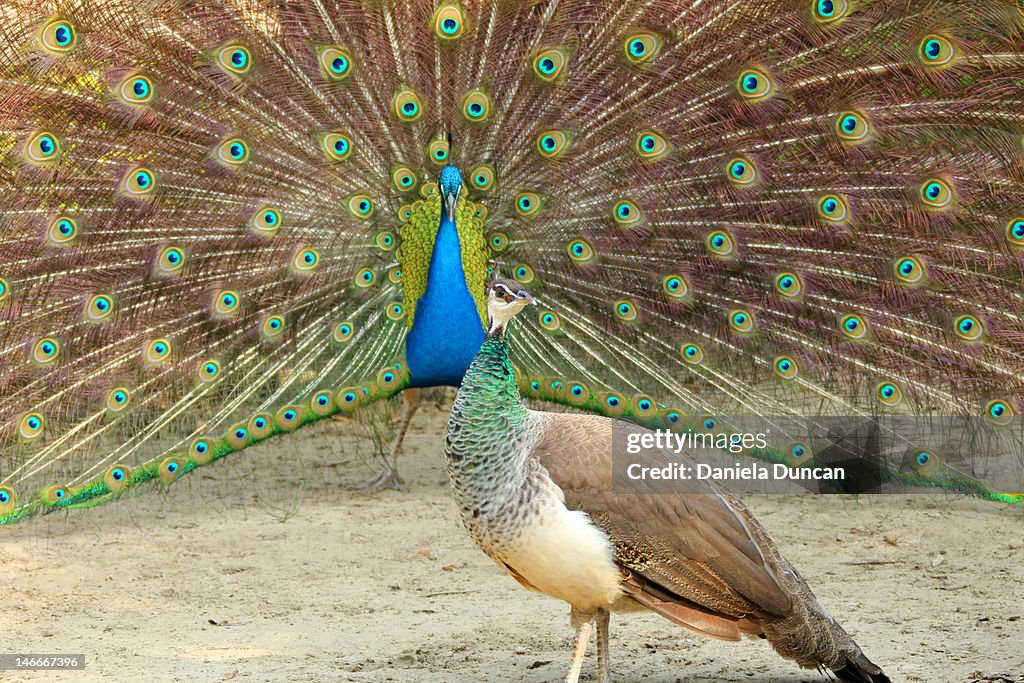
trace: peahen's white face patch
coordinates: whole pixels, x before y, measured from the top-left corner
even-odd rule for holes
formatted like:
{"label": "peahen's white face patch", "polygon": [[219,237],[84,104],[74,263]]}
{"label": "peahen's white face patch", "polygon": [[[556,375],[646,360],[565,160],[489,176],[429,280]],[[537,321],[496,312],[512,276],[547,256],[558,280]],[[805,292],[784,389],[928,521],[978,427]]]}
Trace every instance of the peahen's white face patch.
{"label": "peahen's white face patch", "polygon": [[537,303],[525,290],[514,291],[508,286],[501,282],[493,284],[488,293],[488,313],[490,321],[490,331],[493,332],[500,329],[504,329],[508,322],[520,311],[528,305]]}

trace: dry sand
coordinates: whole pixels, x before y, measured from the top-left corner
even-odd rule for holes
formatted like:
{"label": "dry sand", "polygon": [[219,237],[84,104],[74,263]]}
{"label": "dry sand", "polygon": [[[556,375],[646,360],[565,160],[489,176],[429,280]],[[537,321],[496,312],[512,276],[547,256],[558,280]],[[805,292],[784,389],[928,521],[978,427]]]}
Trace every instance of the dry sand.
{"label": "dry sand", "polygon": [[[0,673],[2,681],[555,681],[564,676],[571,636],[566,605],[525,591],[470,544],[448,495],[441,446],[446,414],[431,406],[414,420],[402,469],[411,490],[369,496],[346,488],[372,476],[371,444],[353,424],[327,422],[200,470],[170,487],[92,510],[60,513],[0,531],[0,652],[85,653],[88,668],[79,672]],[[753,497],[747,501],[825,604],[895,681],[967,681],[977,672],[1024,672],[1024,511],[970,499],[919,495],[902,497]],[[763,641],[724,643],[706,640],[653,614],[612,617],[612,661],[615,681],[822,681],[822,674],[802,671],[776,656]],[[585,680],[595,680],[596,664],[592,655],[584,667]]]}

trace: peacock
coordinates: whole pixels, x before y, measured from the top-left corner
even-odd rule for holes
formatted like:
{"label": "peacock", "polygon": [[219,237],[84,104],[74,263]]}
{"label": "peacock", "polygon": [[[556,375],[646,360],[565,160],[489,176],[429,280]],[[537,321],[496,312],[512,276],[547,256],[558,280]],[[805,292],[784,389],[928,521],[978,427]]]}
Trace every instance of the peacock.
{"label": "peacock", "polygon": [[[361,415],[372,402],[405,395],[407,408],[391,455],[393,459],[422,387],[457,386],[485,336],[487,276],[502,271],[537,295],[537,322],[510,334],[520,392],[529,399],[682,432],[724,427],[740,418],[956,418],[969,438],[934,444],[896,433],[900,455],[884,459],[885,480],[1020,503],[1024,382],[1024,143],[1024,5],[1006,0],[745,0],[582,2],[578,0],[221,0],[10,0],[0,7],[0,475],[0,525],[52,510],[93,506],[155,481],[173,482],[200,466],[328,416]],[[815,446],[798,432],[747,455],[794,464],[813,462]]]}
{"label": "peacock", "polygon": [[[597,624],[598,681],[610,683],[609,630],[610,612],[648,609],[712,639],[739,640],[744,635],[766,638],[778,653],[806,668],[830,669],[842,680],[857,683],[890,683],[882,669],[868,659],[845,630],[822,607],[796,569],[786,561],[772,539],[738,498],[706,480],[683,481],[669,495],[648,479],[625,487],[616,480],[616,430],[630,431],[630,427],[607,417],[532,411],[522,405],[505,336],[509,322],[535,300],[522,286],[498,280],[488,290],[489,331],[467,374],[451,409],[446,444],[448,476],[464,524],[478,546],[525,588],[569,602],[576,638],[566,683],[577,683],[595,620]],[[676,459],[694,466],[694,461],[658,448],[647,448],[633,456],[635,462],[659,467]]]}

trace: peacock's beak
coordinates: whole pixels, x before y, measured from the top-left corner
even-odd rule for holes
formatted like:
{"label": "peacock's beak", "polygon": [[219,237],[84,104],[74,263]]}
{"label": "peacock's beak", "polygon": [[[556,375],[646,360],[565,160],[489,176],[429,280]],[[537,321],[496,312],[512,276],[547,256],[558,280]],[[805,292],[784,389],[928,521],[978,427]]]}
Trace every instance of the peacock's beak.
{"label": "peacock's beak", "polygon": [[456,207],[458,200],[458,195],[454,194],[445,195],[444,199],[447,215],[454,220]]}

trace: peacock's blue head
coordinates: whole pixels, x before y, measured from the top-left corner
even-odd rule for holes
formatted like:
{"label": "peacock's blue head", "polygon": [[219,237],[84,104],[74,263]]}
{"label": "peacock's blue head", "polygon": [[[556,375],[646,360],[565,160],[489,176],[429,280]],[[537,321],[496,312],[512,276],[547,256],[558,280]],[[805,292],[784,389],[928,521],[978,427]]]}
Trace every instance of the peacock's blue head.
{"label": "peacock's blue head", "polygon": [[438,179],[438,185],[448,216],[454,218],[455,214],[455,209],[462,190],[463,184],[461,173],[457,167],[452,165],[448,165],[441,172]]}

